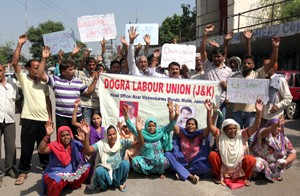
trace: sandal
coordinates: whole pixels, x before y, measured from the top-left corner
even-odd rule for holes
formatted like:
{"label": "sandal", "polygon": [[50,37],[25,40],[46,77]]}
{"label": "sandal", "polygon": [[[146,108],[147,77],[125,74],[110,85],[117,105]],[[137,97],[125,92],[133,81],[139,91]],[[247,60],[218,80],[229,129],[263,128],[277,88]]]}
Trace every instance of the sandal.
{"label": "sandal", "polygon": [[119,186],[119,190],[122,192],[126,192],[128,190],[128,186],[127,188],[126,184],[121,185]]}
{"label": "sandal", "polygon": [[277,181],[282,181],[284,179],[281,177],[276,178]]}
{"label": "sandal", "polygon": [[251,181],[249,180],[244,180],[245,186],[249,186],[248,187],[251,185]]}
{"label": "sandal", "polygon": [[27,174],[23,173],[19,174],[19,175],[15,182],[15,185],[22,185],[25,181],[27,177]]}
{"label": "sandal", "polygon": [[214,181],[213,182],[216,184],[221,184],[221,180],[217,178],[216,178],[212,180]]}

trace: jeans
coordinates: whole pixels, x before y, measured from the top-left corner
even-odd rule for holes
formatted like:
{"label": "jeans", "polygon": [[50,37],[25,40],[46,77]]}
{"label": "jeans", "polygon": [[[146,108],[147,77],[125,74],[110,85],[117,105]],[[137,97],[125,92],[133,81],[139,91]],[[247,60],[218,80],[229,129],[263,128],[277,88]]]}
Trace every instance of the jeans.
{"label": "jeans", "polygon": [[[256,112],[248,112],[236,111],[238,112],[233,112],[232,118],[239,124],[241,129],[244,129],[252,126],[255,120],[255,118]],[[248,140],[250,146],[254,138],[254,133]]]}
{"label": "jeans", "polygon": [[83,118],[88,122],[86,123],[91,124],[92,115],[96,109],[97,110],[99,111],[99,109],[94,108],[89,108],[84,107],[80,108],[82,109]]}

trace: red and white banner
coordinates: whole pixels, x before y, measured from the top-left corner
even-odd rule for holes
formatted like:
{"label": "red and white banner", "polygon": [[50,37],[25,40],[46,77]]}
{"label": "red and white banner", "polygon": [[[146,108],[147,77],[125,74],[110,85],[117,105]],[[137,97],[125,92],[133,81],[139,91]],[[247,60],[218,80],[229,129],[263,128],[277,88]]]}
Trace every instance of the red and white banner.
{"label": "red and white banner", "polygon": [[99,79],[99,89],[100,105],[102,116],[103,126],[112,125],[116,125],[118,121],[123,120],[121,106],[125,101],[129,106],[129,116],[134,122],[137,115],[141,116],[143,120],[145,120],[150,117],[155,117],[159,123],[158,126],[166,125],[169,121],[169,114],[167,106],[167,103],[169,99],[180,105],[181,114],[178,120],[178,124],[186,123],[185,122],[188,117],[193,117],[197,119],[199,128],[203,128],[206,127],[206,110],[203,104],[205,99],[210,99],[215,103],[219,103],[221,88],[216,81],[197,80],[150,77],[115,74],[102,74]]}

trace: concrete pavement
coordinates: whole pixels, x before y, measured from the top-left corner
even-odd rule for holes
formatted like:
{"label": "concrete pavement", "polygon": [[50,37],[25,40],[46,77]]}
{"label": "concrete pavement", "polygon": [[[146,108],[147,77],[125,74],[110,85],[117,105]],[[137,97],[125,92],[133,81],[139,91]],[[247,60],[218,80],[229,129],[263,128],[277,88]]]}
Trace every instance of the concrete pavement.
{"label": "concrete pavement", "polygon": [[[253,180],[250,187],[245,187],[232,191],[229,188],[214,184],[211,178],[207,178],[201,179],[197,185],[193,185],[188,181],[180,181],[175,179],[174,175],[170,174],[167,174],[167,178],[162,180],[156,175],[152,175],[147,178],[132,171],[131,172],[127,181],[128,191],[122,194],[119,190],[109,190],[105,192],[101,192],[101,195],[141,195],[145,196],[156,195],[191,195],[189,196],[198,195],[267,195],[300,195],[300,156],[298,156],[293,166],[284,173],[282,182],[271,183],[265,180]],[[15,180],[7,176],[3,178],[3,183],[0,189],[0,195],[4,196],[8,195],[12,196],[17,195],[40,195],[43,193],[42,186],[42,175],[36,150],[33,155],[32,164],[32,170],[24,184],[19,186],[14,185]],[[300,119],[286,122],[286,134],[291,141],[298,152],[300,152]],[[66,189],[63,191],[62,195],[73,195],[94,194],[83,185],[81,189],[76,190]],[[16,144],[17,146],[17,167],[20,155],[20,128],[18,125],[17,132]],[[55,136],[52,136],[52,141],[55,141]],[[4,151],[2,146],[3,153],[2,158],[4,157]],[[17,120],[19,117],[17,114]]]}

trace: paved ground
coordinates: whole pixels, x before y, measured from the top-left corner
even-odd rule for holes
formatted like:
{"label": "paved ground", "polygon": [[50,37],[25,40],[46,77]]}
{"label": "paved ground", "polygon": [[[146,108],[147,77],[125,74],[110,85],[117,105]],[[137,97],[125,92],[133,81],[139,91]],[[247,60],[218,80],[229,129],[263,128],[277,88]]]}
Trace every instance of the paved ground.
{"label": "paved ground", "polygon": [[[166,179],[162,180],[154,175],[147,178],[144,176],[131,172],[127,181],[128,190],[125,194],[117,190],[109,190],[100,194],[103,195],[150,195],[191,195],[189,196],[198,195],[273,195],[284,196],[293,195],[300,195],[300,155],[297,159],[292,167],[284,173],[282,182],[271,183],[265,180],[253,180],[250,187],[246,187],[232,191],[229,188],[214,184],[211,178],[204,178],[196,185],[191,184],[188,180],[184,182],[176,180],[172,174],[168,174]],[[37,152],[35,151],[33,155],[32,167],[32,171],[23,185],[19,186],[14,186],[14,180],[8,177],[4,177],[2,186],[0,189],[0,196],[12,195],[10,196],[19,195],[42,195],[42,185],[41,176],[42,178],[41,170],[37,164],[38,160]],[[288,121],[286,124],[286,134],[292,142],[297,151],[300,152],[300,119],[292,121]],[[88,190],[84,184],[81,189],[75,190],[67,189],[63,191],[62,195],[71,195],[95,194]],[[17,158],[20,158],[20,127],[17,128]]]}

